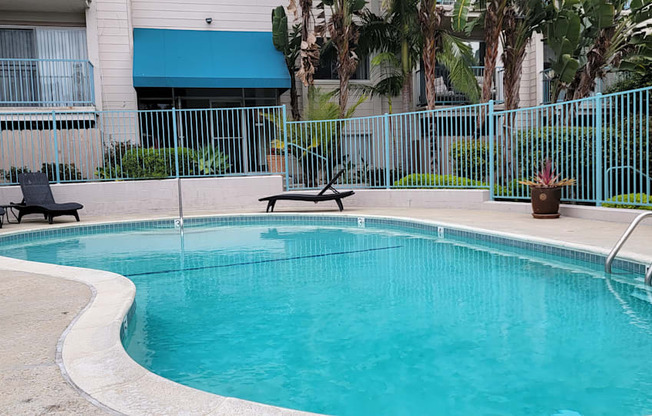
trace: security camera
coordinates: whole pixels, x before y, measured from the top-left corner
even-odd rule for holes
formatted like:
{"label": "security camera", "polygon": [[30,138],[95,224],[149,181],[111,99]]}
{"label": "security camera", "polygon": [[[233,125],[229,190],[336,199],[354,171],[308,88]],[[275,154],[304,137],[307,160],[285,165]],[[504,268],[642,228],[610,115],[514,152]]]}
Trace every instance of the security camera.
{"label": "security camera", "polygon": [[205,20],[207,24],[211,24],[213,19],[210,17],[206,18]]}

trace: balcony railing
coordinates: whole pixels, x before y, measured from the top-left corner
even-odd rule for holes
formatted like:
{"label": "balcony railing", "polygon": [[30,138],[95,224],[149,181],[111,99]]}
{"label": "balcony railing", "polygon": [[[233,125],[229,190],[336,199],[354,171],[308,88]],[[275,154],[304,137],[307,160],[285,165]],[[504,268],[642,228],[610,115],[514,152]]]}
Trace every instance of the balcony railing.
{"label": "balcony railing", "polygon": [[0,107],[51,107],[88,106],[94,104],[93,66],[88,60],[45,59],[0,59]]}
{"label": "balcony railing", "polygon": [[[450,78],[449,71],[442,67],[437,67],[435,72],[436,76],[435,86],[436,98],[435,105],[452,105],[469,104],[470,100],[465,94],[457,90],[452,84]],[[503,87],[503,68],[499,67],[495,69],[493,92],[493,99],[500,102],[504,100]],[[420,90],[419,99],[419,105],[426,105],[426,97],[425,76],[423,70],[419,70],[419,86]],[[484,67],[480,66],[475,66],[471,68],[481,90],[484,79]]]}

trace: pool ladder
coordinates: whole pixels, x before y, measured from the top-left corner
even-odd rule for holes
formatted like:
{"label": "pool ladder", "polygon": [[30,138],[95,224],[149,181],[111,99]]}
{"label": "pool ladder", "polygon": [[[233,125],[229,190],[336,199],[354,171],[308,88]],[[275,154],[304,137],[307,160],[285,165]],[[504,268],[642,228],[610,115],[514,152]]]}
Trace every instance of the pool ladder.
{"label": "pool ladder", "polygon": [[[647,217],[652,216],[652,212],[647,212],[639,215],[635,218],[627,229],[613,248],[607,258],[605,265],[605,272],[609,274],[611,273],[611,266],[613,261],[620,250],[624,244],[641,221]],[[645,275],[645,285],[652,285],[652,263],[647,269]]]}

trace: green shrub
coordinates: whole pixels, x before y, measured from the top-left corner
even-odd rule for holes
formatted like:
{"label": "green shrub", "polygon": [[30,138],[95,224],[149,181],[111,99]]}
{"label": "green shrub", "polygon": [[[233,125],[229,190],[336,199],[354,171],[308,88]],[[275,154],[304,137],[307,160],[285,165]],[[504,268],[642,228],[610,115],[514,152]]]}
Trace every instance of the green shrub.
{"label": "green shrub", "polygon": [[[163,178],[176,176],[175,161],[175,152],[173,148],[144,148],[118,144],[106,150],[104,157],[104,167],[98,168],[97,173],[100,178],[107,179],[132,179]],[[180,175],[192,175],[197,173],[197,156],[194,150],[186,148],[178,148]]]}
{"label": "green shrub", "polygon": [[8,182],[13,183],[17,183],[18,179],[18,174],[32,172],[27,166],[19,167],[12,166],[7,170],[0,170],[0,175]]}
{"label": "green shrub", "polygon": [[603,203],[602,206],[607,207],[620,208],[635,209],[648,210],[652,210],[652,206],[634,205],[635,204],[647,204],[652,203],[652,195],[649,195],[638,193],[634,194],[627,194],[617,195],[613,197],[608,199],[607,201],[612,201],[612,203]]}
{"label": "green shrub", "polygon": [[197,173],[203,175],[210,175],[223,174],[230,168],[230,164],[228,162],[229,157],[221,152],[217,148],[209,146],[210,147],[205,147],[196,152],[194,161],[197,167]]}
{"label": "green shrub", "polygon": [[[61,181],[71,181],[84,179],[80,171],[76,168],[75,164],[59,164],[59,175]],[[6,181],[15,183],[18,182],[18,175],[22,173],[28,173],[32,171],[27,166],[17,167],[12,166],[9,170],[0,170],[0,174],[4,177]],[[43,163],[40,172],[44,173],[47,175],[49,182],[57,182],[56,171],[56,163]]]}
{"label": "green shrub", "polygon": [[[59,164],[59,179],[62,181],[67,181],[82,180],[83,178],[82,174],[78,170],[74,164]],[[44,163],[41,168],[41,172],[46,173],[50,182],[57,182],[56,171],[56,163]]]}
{"label": "green shrub", "polygon": [[507,192],[505,196],[524,197],[530,197],[530,190],[529,186],[519,183],[523,179],[515,179],[511,181],[507,184],[505,188]]}
{"label": "green shrub", "polygon": [[[488,144],[481,141],[459,141],[451,147],[449,154],[453,164],[453,173],[460,177],[468,178],[479,181],[486,181],[489,175],[489,171],[490,157]],[[496,149],[494,149],[494,155],[496,155]],[[497,157],[493,160],[497,161]],[[496,169],[496,162],[494,166]]]}
{"label": "green shrub", "polygon": [[[393,183],[393,187],[410,188],[465,188],[469,189],[478,188],[489,188],[489,184],[471,179],[450,175],[420,174],[410,174]],[[495,185],[494,190],[497,194],[503,195],[507,195],[507,191],[505,187]]]}

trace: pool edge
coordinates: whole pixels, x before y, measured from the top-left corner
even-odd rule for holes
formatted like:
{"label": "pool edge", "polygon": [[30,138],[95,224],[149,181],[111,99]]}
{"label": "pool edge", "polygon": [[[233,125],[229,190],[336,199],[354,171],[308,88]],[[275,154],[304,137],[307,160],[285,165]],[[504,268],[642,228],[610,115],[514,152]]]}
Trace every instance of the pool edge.
{"label": "pool edge", "polygon": [[[133,360],[123,348],[120,334],[135,297],[135,286],[128,278],[114,273],[89,269],[33,262],[4,257],[0,257],[0,269],[11,270],[50,276],[84,283],[91,289],[92,295],[87,305],[77,315],[62,334],[57,345],[57,362],[66,381],[90,402],[113,414],[193,414],[216,415],[309,415],[309,413],[216,395],[179,384],[150,372]],[[490,230],[451,223],[389,215],[314,213],[232,214],[194,216],[191,218],[232,217],[270,217],[277,216],[373,218],[383,220],[395,220],[441,227],[513,240],[548,245],[605,256],[605,249],[561,241]],[[110,224],[120,222],[134,223],[138,220],[125,221],[109,221],[95,224]],[[647,260],[637,259],[629,256],[630,260],[640,264]],[[70,227],[82,227],[85,225],[74,224]],[[31,231],[25,230],[19,234]]]}

